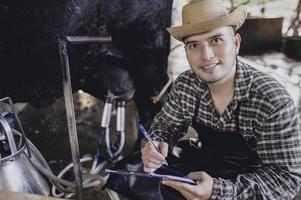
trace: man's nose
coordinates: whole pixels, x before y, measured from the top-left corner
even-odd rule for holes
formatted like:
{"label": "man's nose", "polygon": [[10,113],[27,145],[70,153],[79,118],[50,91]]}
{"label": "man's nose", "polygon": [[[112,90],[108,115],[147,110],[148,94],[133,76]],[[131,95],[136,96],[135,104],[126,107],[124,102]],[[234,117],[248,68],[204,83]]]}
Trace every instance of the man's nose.
{"label": "man's nose", "polygon": [[203,45],[201,51],[201,59],[204,60],[211,60],[209,59],[214,57],[214,52],[212,48],[213,47],[211,47],[208,45]]}

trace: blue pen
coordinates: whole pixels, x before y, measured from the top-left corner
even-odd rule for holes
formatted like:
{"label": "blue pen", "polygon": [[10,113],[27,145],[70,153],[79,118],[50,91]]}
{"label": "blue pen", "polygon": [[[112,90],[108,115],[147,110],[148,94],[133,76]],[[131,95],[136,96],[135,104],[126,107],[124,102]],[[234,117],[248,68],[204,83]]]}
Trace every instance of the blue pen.
{"label": "blue pen", "polygon": [[[160,151],[153,142],[149,135],[142,125],[143,124],[139,124],[139,129],[140,131],[143,135],[148,141],[148,143],[149,141],[151,145],[155,148],[157,152],[161,153]],[[164,158],[164,163],[162,164],[166,164],[164,165],[168,166],[168,164],[166,160]]]}

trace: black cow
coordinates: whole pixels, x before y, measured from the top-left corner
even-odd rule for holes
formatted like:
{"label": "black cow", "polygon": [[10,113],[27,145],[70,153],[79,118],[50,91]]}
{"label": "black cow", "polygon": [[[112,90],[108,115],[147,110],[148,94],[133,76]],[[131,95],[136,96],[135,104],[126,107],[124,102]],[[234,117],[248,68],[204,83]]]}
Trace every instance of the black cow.
{"label": "black cow", "polygon": [[112,43],[101,44],[69,46],[69,55],[73,88],[74,91],[81,89],[99,98],[103,99],[109,90],[115,94],[122,94],[136,90],[134,98],[137,105],[141,120],[147,127],[156,112],[160,109],[160,105],[156,105],[151,102],[150,97],[158,93],[167,80],[166,69],[169,46],[169,37],[165,29],[170,23],[172,1],[168,0],[0,0],[0,65],[1,69],[0,86],[0,97],[9,96],[15,101],[28,102],[37,107],[42,107],[51,103],[58,97],[62,95],[62,82],[60,62],[58,51],[58,38],[65,36],[112,36]]}

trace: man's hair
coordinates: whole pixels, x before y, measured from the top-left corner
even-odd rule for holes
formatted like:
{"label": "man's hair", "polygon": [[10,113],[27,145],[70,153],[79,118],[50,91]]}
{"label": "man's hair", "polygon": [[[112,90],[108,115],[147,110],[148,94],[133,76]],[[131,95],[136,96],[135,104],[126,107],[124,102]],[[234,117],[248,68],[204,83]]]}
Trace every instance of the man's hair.
{"label": "man's hair", "polygon": [[[230,27],[229,25],[229,29],[231,26],[233,31],[233,36],[235,36],[237,32],[235,29],[235,26],[231,25]],[[186,38],[190,37],[188,36],[186,37],[185,37],[182,39],[184,44],[185,44],[185,42]]]}

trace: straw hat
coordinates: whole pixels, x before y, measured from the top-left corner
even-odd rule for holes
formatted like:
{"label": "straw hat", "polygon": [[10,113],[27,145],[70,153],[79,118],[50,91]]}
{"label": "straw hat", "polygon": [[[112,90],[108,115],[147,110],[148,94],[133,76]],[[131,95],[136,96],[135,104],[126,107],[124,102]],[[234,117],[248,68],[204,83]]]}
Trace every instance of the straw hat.
{"label": "straw hat", "polygon": [[240,28],[244,22],[247,16],[247,11],[246,6],[242,5],[237,8],[229,13],[222,0],[198,0],[184,6],[182,12],[182,26],[170,27],[166,29],[176,40],[183,41],[184,36],[185,37],[210,31],[223,26],[234,26],[236,31]]}

